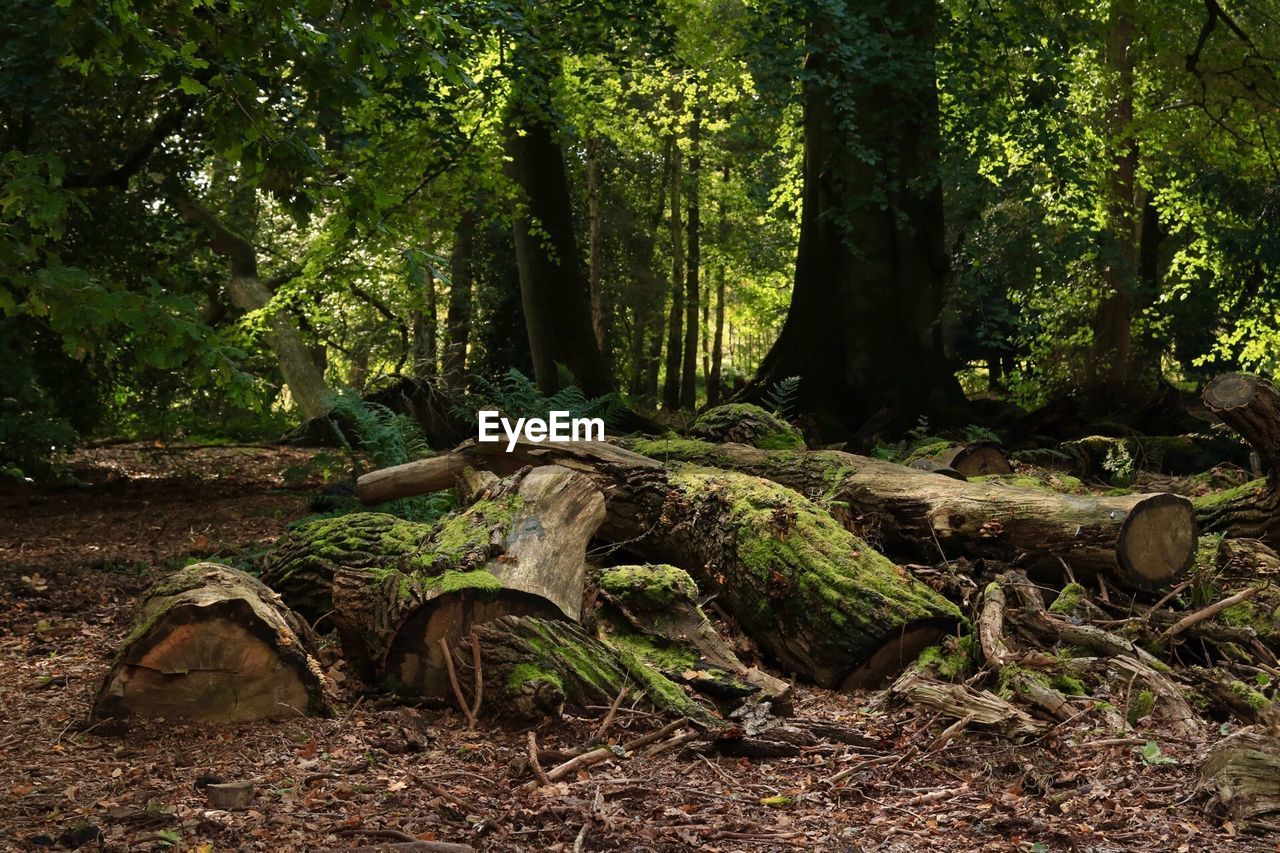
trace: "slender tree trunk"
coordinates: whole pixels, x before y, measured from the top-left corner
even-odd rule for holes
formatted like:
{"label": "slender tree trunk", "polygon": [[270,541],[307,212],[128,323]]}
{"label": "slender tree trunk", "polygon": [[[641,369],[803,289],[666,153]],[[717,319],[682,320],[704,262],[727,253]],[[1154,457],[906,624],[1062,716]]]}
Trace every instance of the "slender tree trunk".
{"label": "slender tree trunk", "polygon": [[473,277],[473,263],[476,225],[476,212],[469,206],[462,213],[456,228],[450,267],[451,280],[446,321],[447,331],[447,342],[444,363],[444,371],[447,376],[458,378],[465,373],[471,321]]}
{"label": "slender tree trunk", "polygon": [[[233,304],[242,311],[255,311],[265,309],[272,300],[272,291],[259,277],[255,247],[246,239],[226,226],[212,213],[181,189],[174,189],[172,193],[179,215],[187,222],[201,226],[209,235],[209,243],[216,253],[226,258],[229,270],[227,290]],[[293,402],[306,420],[321,417],[332,409],[332,396],[324,378],[300,332],[297,322],[283,309],[272,311],[267,318],[266,341],[274,354]]]}
{"label": "slender tree trunk", "polygon": [[708,406],[715,406],[721,401],[722,381],[723,344],[725,319],[725,286],[726,270],[723,256],[727,235],[727,222],[725,217],[723,188],[727,188],[729,176],[729,167],[726,163],[721,174],[722,190],[721,196],[717,202],[717,238],[721,248],[721,255],[716,271],[716,306],[714,332],[712,336],[710,367],[707,372],[707,384]]}
{"label": "slender tree trunk", "polygon": [[514,232],[523,306],[535,378],[542,393],[551,394],[559,389],[557,363],[565,365],[587,395],[601,395],[613,390],[612,374],[596,340],[592,325],[590,292],[580,264],[564,155],[551,122],[551,82],[559,73],[559,63],[540,56],[526,56],[516,62],[519,71],[508,106],[506,122],[510,176],[524,195],[514,217]]}
{"label": "slender tree trunk", "polygon": [[680,407],[681,362],[683,339],[684,289],[684,253],[681,202],[682,163],[679,146],[676,142],[672,147],[670,227],[672,263],[671,284],[671,302],[667,333],[666,369],[663,385],[663,408],[674,410]]}
{"label": "slender tree trunk", "polygon": [[1134,66],[1133,53],[1135,30],[1129,7],[1130,0],[1112,0],[1106,47],[1106,63],[1114,77],[1116,88],[1109,117],[1113,160],[1107,183],[1110,229],[1113,251],[1104,253],[1102,276],[1104,292],[1092,320],[1093,343],[1090,361],[1086,367],[1087,393],[1091,403],[1100,407],[1136,400],[1144,380],[1135,361],[1132,336],[1135,302],[1134,288],[1137,280],[1140,220],[1137,202],[1138,148],[1133,134],[1134,98]]}
{"label": "slender tree trunk", "polygon": [[[661,281],[654,271],[654,252],[657,235],[666,205],[666,188],[670,173],[671,145],[670,141],[663,147],[663,161],[659,173],[652,211],[646,224],[637,230],[633,243],[632,260],[632,278],[635,283],[631,353],[632,359],[631,393],[636,397],[649,403],[656,402],[658,363],[661,353],[661,320],[664,296]],[[656,352],[651,349],[652,339],[646,347],[646,337],[655,329],[655,318],[658,338]]]}
{"label": "slender tree trunk", "polygon": [[425,379],[436,375],[438,344],[438,311],[434,273],[427,268],[422,292],[419,302],[423,307],[413,312],[413,376]]}
{"label": "slender tree trunk", "polygon": [[586,142],[586,169],[588,196],[588,229],[589,251],[588,279],[591,303],[592,324],[598,346],[602,352],[606,352],[605,339],[605,317],[601,279],[601,232],[598,177],[598,140],[592,136]]}
{"label": "slender tree trunk", "polygon": [[684,352],[680,391],[680,406],[692,411],[696,406],[696,375],[699,327],[700,288],[699,284],[700,264],[700,201],[699,186],[701,165],[700,146],[701,124],[701,107],[695,99],[693,110],[691,132],[691,152],[689,168],[688,231],[688,253],[685,295],[686,306]]}
{"label": "slender tree trunk", "polygon": [[[845,436],[876,416],[905,425],[926,414],[944,417],[965,405],[963,395],[944,355],[939,320],[947,271],[942,194],[937,172],[940,164],[939,118],[934,59],[936,0],[906,0],[890,5],[886,2],[821,4],[814,7],[804,90],[804,180],[801,226],[792,302],[782,332],[760,366],[749,396],[759,398],[779,379],[800,375],[799,409],[814,414],[823,432]],[[846,47],[871,31],[878,51],[867,66],[849,63]]]}

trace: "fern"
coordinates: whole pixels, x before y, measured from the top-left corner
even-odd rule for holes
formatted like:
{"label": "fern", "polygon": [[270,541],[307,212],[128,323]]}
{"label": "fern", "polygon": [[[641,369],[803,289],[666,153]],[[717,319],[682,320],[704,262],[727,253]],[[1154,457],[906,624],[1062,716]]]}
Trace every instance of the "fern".
{"label": "fern", "polygon": [[[430,448],[418,424],[410,417],[393,411],[384,405],[363,400],[358,393],[350,389],[341,389],[335,397],[331,421],[339,440],[353,457],[356,450],[366,453],[378,468],[401,464],[428,455]],[[352,434],[348,436],[341,425],[344,421]]]}
{"label": "fern", "polygon": [[780,417],[784,418],[789,417],[799,392],[801,377],[797,376],[792,376],[781,379],[770,388],[763,397],[764,406]]}
{"label": "fern", "polygon": [[479,410],[497,410],[509,417],[522,418],[535,417],[546,418],[551,411],[567,411],[571,417],[600,417],[609,425],[625,405],[618,394],[609,394],[590,399],[575,385],[566,386],[552,396],[544,396],[533,380],[513,367],[496,382],[475,376],[473,388],[453,406],[452,414],[475,427]]}
{"label": "fern", "polygon": [[978,425],[971,424],[965,427],[963,431],[963,438],[966,443],[981,443],[985,442],[997,444],[1003,444],[999,435],[991,429]]}

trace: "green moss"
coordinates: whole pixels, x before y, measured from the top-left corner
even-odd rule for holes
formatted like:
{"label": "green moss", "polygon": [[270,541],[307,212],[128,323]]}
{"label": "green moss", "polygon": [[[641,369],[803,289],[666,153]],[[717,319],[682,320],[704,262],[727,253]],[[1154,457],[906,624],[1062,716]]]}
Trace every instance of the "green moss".
{"label": "green moss", "polygon": [[1051,613],[1061,615],[1073,615],[1081,605],[1086,592],[1081,584],[1072,582],[1065,585],[1053,603],[1048,609]]}
{"label": "green moss", "polygon": [[1022,488],[1045,492],[1071,494],[1088,494],[1089,490],[1080,479],[1063,473],[1048,471],[1042,472],[1028,472],[1004,475],[982,475],[969,478],[971,482],[982,483],[994,483],[1016,488]]}
{"label": "green moss", "polygon": [[602,572],[599,577],[600,587],[612,597],[622,603],[646,609],[664,609],[678,600],[696,601],[699,589],[686,571],[670,565],[637,565],[615,567]]}
{"label": "green moss", "polygon": [[765,409],[756,405],[735,403],[721,405],[707,410],[695,422],[691,430],[695,435],[706,436],[718,441],[733,441],[771,450],[805,450],[805,442],[800,433],[788,422]]}
{"label": "green moss", "polygon": [[924,649],[917,658],[916,665],[920,669],[935,672],[942,678],[953,679],[967,675],[972,666],[973,640],[972,636],[967,634],[957,638],[947,638],[944,646],[931,646]]}
{"label": "green moss", "polygon": [[1222,611],[1219,617],[1224,624],[1233,627],[1249,628],[1255,631],[1259,636],[1266,637],[1274,633],[1276,629],[1276,624],[1274,616],[1271,610],[1265,603],[1260,603],[1256,599],[1243,601]]}
{"label": "green moss", "polygon": [[1232,680],[1228,686],[1232,693],[1245,702],[1253,711],[1262,711],[1270,705],[1270,701],[1262,694],[1246,683],[1238,680]]}
{"label": "green moss", "polygon": [[697,439],[683,438],[670,433],[668,436],[652,439],[638,439],[627,444],[634,452],[653,458],[663,458],[672,457],[685,459],[715,452],[716,444]]}
{"label": "green moss", "polygon": [[1193,565],[1193,572],[1204,574],[1211,574],[1215,572],[1218,566],[1218,561],[1223,539],[1222,534],[1210,534],[1199,536],[1197,544],[1197,549]]}
{"label": "green moss", "polygon": [[1051,684],[1054,688],[1067,695],[1076,696],[1082,696],[1087,695],[1087,689],[1085,683],[1080,679],[1076,677],[1064,674],[1060,674],[1054,676],[1051,680]]}
{"label": "green moss", "polygon": [[932,459],[950,448],[954,445],[950,440],[942,439],[925,443],[912,448],[909,453],[903,461],[906,463],[920,459]]}
{"label": "green moss", "polygon": [[1236,487],[1215,492],[1193,498],[1193,504],[1197,514],[1218,509],[1227,504],[1248,499],[1252,495],[1262,492],[1266,487],[1266,481],[1262,479],[1257,479]]}
{"label": "green moss", "polygon": [[471,590],[484,594],[492,595],[504,589],[501,583],[491,572],[485,569],[477,569],[469,571],[458,571],[450,569],[431,581],[432,588],[437,589],[442,593],[455,593],[467,590]]}
{"label": "green moss", "polygon": [[703,707],[690,699],[681,686],[667,678],[647,664],[636,654],[625,648],[617,648],[622,665],[633,680],[641,686],[653,704],[662,711],[698,720],[707,720],[710,716]]}
{"label": "green moss", "polygon": [[737,557],[768,594],[754,598],[756,615],[773,629],[778,608],[803,608],[808,622],[815,614],[823,614],[834,631],[858,630],[887,614],[900,621],[951,616],[959,621],[963,618],[955,605],[917,581],[844,529],[828,514],[793,491],[761,479],[733,472],[684,466],[673,469],[669,482],[689,495],[718,494],[730,503],[729,519],[737,528]]}
{"label": "green moss", "polygon": [[1138,721],[1152,713],[1155,703],[1155,696],[1152,691],[1143,689],[1130,699],[1128,711],[1128,721],[1130,725],[1137,725]]}
{"label": "green moss", "polygon": [[1000,669],[998,694],[1005,698],[1009,698],[1018,692],[1019,685],[1028,681],[1033,681],[1045,687],[1050,687],[1050,681],[1048,677],[1039,671],[1011,665],[1007,665]]}
{"label": "green moss", "polygon": [[626,650],[660,669],[673,672],[684,671],[694,666],[698,661],[698,656],[690,649],[675,643],[664,643],[636,633],[618,632],[609,636],[608,642],[616,648]]}
{"label": "green moss", "polygon": [[532,663],[522,663],[513,667],[508,677],[505,687],[506,696],[519,696],[527,684],[539,682],[554,684],[563,694],[564,686],[559,675],[553,671],[541,667]]}

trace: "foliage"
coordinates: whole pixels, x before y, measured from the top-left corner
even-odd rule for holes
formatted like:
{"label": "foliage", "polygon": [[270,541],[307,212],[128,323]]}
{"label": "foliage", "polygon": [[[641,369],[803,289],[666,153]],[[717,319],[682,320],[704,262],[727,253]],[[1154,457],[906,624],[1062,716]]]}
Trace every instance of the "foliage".
{"label": "foliage", "polygon": [[764,406],[775,414],[784,418],[791,414],[798,394],[802,377],[794,376],[782,379],[769,388],[764,397]]}
{"label": "foliage", "polygon": [[608,424],[622,408],[623,403],[620,396],[613,394],[588,399],[576,385],[562,385],[561,390],[550,396],[542,394],[533,379],[513,367],[496,382],[477,376],[473,388],[454,405],[454,415],[473,426],[477,424],[477,412],[484,410],[496,410],[509,417],[518,418],[538,417],[546,419],[551,411],[565,411],[572,417],[600,417]]}

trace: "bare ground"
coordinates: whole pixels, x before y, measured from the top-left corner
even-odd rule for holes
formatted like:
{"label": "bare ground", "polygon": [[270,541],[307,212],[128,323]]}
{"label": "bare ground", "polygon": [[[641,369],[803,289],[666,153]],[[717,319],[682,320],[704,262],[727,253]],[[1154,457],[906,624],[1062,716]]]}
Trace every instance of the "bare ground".
{"label": "bare ground", "polygon": [[[1242,835],[1207,809],[1194,772],[1205,745],[1181,741],[1155,728],[1119,732],[1098,728],[1098,715],[1086,712],[1028,744],[967,731],[932,750],[945,723],[908,708],[876,710],[876,694],[846,695],[800,687],[797,715],[848,725],[872,739],[874,750],[822,743],[799,757],[764,761],[702,757],[676,751],[601,764],[569,781],[522,791],[526,732],[483,722],[481,732],[467,733],[461,716],[448,709],[406,708],[339,683],[336,716],[213,730],[154,722],[119,731],[85,725],[90,702],[138,596],[156,577],[196,557],[249,567],[289,522],[306,514],[315,479],[291,487],[311,452],[276,448],[192,448],[127,445],[82,451],[72,464],[84,487],[48,489],[12,484],[0,486],[0,822],[0,848],[17,850],[80,846],[84,849],[305,850],[386,843],[413,838],[469,843],[482,850],[1133,850],[1280,849],[1280,835]],[[537,730],[543,748],[570,748],[587,740],[606,712],[602,709]],[[252,781],[257,795],[248,811],[216,811],[201,790],[210,781]],[[624,707],[607,733],[617,743],[658,727],[661,720]],[[1150,740],[1160,747],[1156,764],[1140,750]]]}

